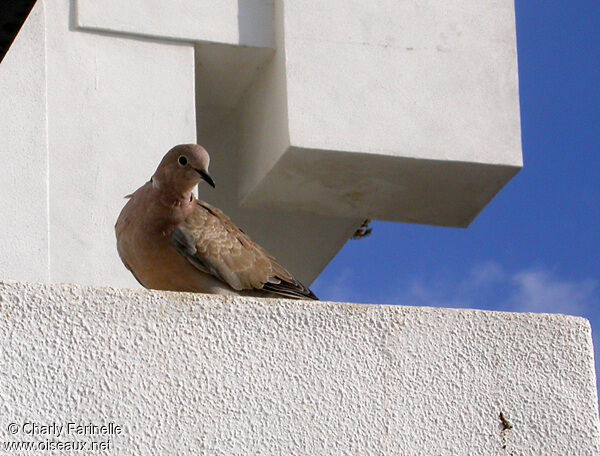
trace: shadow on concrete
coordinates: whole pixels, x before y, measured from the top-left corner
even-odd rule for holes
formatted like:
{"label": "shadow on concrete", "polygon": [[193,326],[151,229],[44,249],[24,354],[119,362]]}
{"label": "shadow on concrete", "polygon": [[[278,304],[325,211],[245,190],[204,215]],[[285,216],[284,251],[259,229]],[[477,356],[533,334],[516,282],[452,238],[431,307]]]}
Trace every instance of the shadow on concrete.
{"label": "shadow on concrete", "polygon": [[273,30],[273,20],[274,0],[238,0],[238,22],[239,44],[243,46],[271,46],[274,39],[273,36],[266,38]]}

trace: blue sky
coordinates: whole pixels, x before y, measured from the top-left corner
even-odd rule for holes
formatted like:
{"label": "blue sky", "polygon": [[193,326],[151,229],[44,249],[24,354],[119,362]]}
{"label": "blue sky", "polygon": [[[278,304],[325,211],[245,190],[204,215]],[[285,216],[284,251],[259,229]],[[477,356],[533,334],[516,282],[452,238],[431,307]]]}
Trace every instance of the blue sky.
{"label": "blue sky", "polygon": [[[311,287],[322,300],[475,308],[495,310],[563,313],[583,316],[591,320],[596,353],[600,352],[600,0],[550,2],[537,0],[517,0],[516,7],[524,168],[495,198],[468,229],[458,229],[378,222],[373,223],[373,234],[362,241],[350,241]],[[600,356],[596,356],[597,371],[600,375]]]}

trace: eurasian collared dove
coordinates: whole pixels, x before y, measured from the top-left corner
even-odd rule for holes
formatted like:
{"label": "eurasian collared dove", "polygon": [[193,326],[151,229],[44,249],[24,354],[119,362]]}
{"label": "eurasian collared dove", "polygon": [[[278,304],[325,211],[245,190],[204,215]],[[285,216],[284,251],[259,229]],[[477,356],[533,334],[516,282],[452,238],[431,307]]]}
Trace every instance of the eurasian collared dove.
{"label": "eurasian collared dove", "polygon": [[209,293],[268,296],[280,296],[304,299],[318,299],[312,291],[296,280],[289,272],[261,247],[254,242],[221,211],[207,203],[196,199],[192,191],[203,180],[215,188],[214,182],[208,173],[209,155],[203,147],[193,144],[177,145],[165,155],[151,179],[130,196],[119,216],[115,226],[118,252],[122,261],[142,286],[152,289]]}

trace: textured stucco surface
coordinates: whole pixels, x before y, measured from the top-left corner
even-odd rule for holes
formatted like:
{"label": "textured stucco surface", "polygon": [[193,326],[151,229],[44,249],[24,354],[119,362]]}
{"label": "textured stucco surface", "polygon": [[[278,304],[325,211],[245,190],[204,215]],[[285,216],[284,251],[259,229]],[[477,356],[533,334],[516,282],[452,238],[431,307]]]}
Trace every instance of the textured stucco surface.
{"label": "textured stucco surface", "polygon": [[[124,433],[112,437],[112,455],[186,454],[229,455],[273,454],[314,455],[592,455],[600,452],[600,443],[590,327],[585,319],[556,315],[511,314],[476,311],[257,299],[37,284],[0,283],[0,441],[43,440],[45,436],[8,435],[9,423],[113,423],[123,426]],[[513,428],[503,430],[500,411]]]}

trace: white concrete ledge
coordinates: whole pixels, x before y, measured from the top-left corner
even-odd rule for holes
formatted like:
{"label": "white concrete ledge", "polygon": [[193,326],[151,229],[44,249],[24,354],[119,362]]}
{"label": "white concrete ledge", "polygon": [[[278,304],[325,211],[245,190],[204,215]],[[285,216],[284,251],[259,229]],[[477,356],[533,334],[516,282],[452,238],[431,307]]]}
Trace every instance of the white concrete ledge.
{"label": "white concrete ledge", "polygon": [[[0,446],[7,442],[110,442],[110,454],[307,455],[367,454],[438,455],[590,455],[600,453],[600,439],[590,326],[585,319],[556,315],[540,315],[390,306],[302,302],[19,283],[0,283]],[[59,437],[46,434],[29,434],[37,425],[69,424],[107,425],[106,429],[88,428],[88,434],[76,434],[76,428],[64,429]]]}

